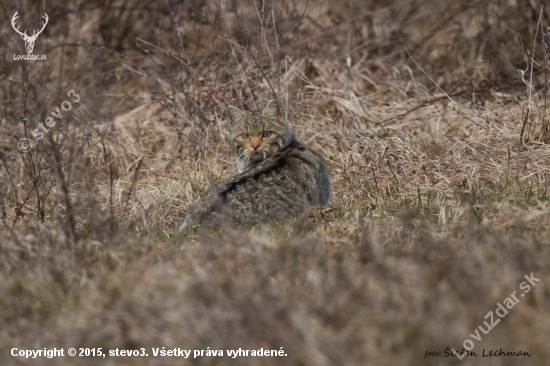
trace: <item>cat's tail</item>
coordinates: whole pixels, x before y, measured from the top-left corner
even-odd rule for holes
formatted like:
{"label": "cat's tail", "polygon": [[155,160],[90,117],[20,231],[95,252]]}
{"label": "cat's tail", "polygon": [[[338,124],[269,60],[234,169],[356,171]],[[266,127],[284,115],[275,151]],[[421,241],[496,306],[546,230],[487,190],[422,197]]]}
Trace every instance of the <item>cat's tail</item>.
{"label": "cat's tail", "polygon": [[223,204],[224,200],[220,197],[217,190],[210,188],[187,214],[179,228],[179,233],[184,233],[191,229],[197,225],[211,225],[216,223],[220,215],[216,214],[223,212]]}

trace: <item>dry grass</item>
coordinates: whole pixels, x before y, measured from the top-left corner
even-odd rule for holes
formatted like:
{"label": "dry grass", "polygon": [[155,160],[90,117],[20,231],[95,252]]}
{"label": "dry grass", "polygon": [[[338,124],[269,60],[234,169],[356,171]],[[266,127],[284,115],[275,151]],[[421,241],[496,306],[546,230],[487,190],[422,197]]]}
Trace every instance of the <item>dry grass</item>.
{"label": "dry grass", "polygon": [[[69,5],[47,1],[44,8],[24,0],[17,9],[5,1],[0,3],[0,17],[7,20],[19,9],[23,26],[31,29],[45,10],[51,18],[33,53],[47,55],[49,61],[15,62],[12,55],[24,53],[23,43],[7,21],[1,24],[0,109],[0,353],[1,364],[80,365],[242,365],[393,365],[398,364],[543,365],[550,356],[549,186],[548,43],[549,11],[539,1],[495,2],[410,1],[278,2],[159,1],[149,4],[112,0]],[[227,141],[229,127],[223,111],[230,104],[255,110],[273,96],[281,100],[285,115],[298,137],[324,156],[332,172],[334,192],[330,205],[285,222],[247,232],[179,236],[176,229],[188,209],[209,186],[238,172]],[[480,341],[473,341],[477,357],[425,357],[425,351],[444,352],[447,346],[459,350],[488,314],[532,273],[541,281]],[[9,355],[13,346],[22,349],[63,348],[146,349],[150,357],[21,359]],[[285,358],[204,357],[187,359],[152,357],[151,347],[223,350],[239,349],[285,349]],[[71,89],[81,96],[40,142],[31,135],[37,125],[66,100]],[[481,358],[482,350],[528,351],[532,357]],[[34,147],[27,153],[18,151],[18,141],[27,135]]]}

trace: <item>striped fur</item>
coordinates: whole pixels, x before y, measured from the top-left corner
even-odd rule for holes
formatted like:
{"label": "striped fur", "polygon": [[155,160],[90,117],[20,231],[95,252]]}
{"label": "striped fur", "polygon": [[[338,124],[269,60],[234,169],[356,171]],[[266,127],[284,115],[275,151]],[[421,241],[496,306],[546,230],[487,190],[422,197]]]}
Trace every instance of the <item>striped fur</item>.
{"label": "striped fur", "polygon": [[[246,155],[245,163],[241,162],[243,173],[213,185],[190,211],[180,227],[180,231],[184,231],[198,224],[217,227],[228,224],[248,227],[277,220],[283,220],[302,212],[309,206],[318,206],[327,204],[331,194],[330,173],[321,156],[296,139],[289,127],[281,120],[278,101],[272,99],[262,111],[251,112],[241,111],[233,107],[228,107],[228,114],[232,123],[233,150],[242,160]],[[263,136],[265,131],[271,131],[268,137]],[[244,132],[249,135],[243,137]]]}

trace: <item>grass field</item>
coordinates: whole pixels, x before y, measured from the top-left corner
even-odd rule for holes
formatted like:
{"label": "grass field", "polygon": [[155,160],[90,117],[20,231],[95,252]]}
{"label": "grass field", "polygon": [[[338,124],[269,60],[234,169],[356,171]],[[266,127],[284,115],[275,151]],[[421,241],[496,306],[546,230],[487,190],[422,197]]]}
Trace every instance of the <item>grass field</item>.
{"label": "grass field", "polygon": [[[550,191],[549,38],[550,10],[542,0],[480,1],[391,0],[176,1],[98,0],[84,2],[23,0],[17,3],[0,0],[0,330],[0,365],[547,365],[550,358]],[[280,100],[284,116],[298,137],[323,156],[332,173],[333,195],[328,206],[313,209],[295,218],[248,231],[230,230],[220,233],[179,234],[177,228],[187,211],[210,185],[238,173],[230,148],[226,106],[259,110],[271,97]],[[24,61],[13,55],[27,55],[24,41],[10,24],[17,10],[19,31],[40,29],[45,12],[49,19],[32,52],[48,60]],[[63,348],[65,357],[27,359],[12,352]],[[279,357],[229,355],[229,350],[282,350]],[[162,348],[190,350],[189,358],[153,356]],[[119,350],[135,350],[138,356],[111,355]],[[461,361],[450,352],[471,349]],[[77,349],[77,357],[68,357],[70,347]]]}

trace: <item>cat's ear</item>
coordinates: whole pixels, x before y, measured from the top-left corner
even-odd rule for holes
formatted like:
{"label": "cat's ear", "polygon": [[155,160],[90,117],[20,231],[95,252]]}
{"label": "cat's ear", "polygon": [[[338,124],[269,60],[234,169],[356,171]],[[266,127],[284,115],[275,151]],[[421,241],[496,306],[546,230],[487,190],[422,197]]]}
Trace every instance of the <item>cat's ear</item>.
{"label": "cat's ear", "polygon": [[244,120],[246,116],[246,112],[243,111],[235,107],[231,106],[227,107],[226,112],[231,122],[232,126]]}
{"label": "cat's ear", "polygon": [[280,117],[280,107],[279,102],[275,99],[271,99],[267,104],[265,108],[262,110],[261,115],[279,123],[283,122],[282,121]]}

